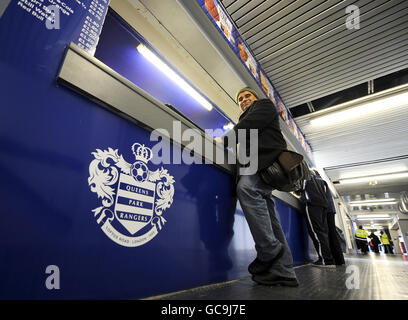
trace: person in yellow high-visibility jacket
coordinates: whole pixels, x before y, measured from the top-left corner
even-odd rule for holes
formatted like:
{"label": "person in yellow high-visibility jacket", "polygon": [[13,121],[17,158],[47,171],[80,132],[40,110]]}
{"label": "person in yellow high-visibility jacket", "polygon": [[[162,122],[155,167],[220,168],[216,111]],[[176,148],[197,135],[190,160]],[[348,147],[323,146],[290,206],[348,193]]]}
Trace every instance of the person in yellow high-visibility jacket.
{"label": "person in yellow high-visibility jacket", "polygon": [[393,254],[392,248],[387,234],[383,231],[380,231],[381,235],[381,237],[380,239],[384,247],[384,252],[387,254]]}
{"label": "person in yellow high-visibility jacket", "polygon": [[364,230],[362,226],[359,226],[357,230],[356,228],[355,235],[355,237],[357,248],[361,250],[361,253],[366,254],[368,253],[368,249],[367,238],[369,236],[368,232]]}

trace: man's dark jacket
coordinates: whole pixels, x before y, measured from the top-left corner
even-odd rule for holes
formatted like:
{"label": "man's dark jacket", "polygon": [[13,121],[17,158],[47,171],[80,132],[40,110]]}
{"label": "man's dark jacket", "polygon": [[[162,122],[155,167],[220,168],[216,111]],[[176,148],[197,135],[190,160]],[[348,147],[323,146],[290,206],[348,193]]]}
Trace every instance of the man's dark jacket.
{"label": "man's dark jacket", "polygon": [[[227,137],[232,134],[235,134],[238,143],[238,129],[258,129],[258,171],[272,165],[282,151],[287,149],[286,141],[285,141],[281,132],[278,113],[273,103],[268,99],[262,99],[253,102],[251,106],[240,116],[239,121],[235,127],[224,135]],[[249,145],[250,139],[248,130],[246,137],[247,154],[249,155]]]}
{"label": "man's dark jacket", "polygon": [[380,244],[381,243],[378,237],[379,236],[377,236],[373,233],[369,235],[369,238],[373,239],[371,240],[373,245],[376,246]]}
{"label": "man's dark jacket", "polygon": [[319,176],[312,174],[310,180],[307,180],[305,186],[305,199],[308,204],[313,206],[317,206],[326,208],[329,213],[336,213],[335,207],[333,202],[333,198],[329,188],[326,182]]}

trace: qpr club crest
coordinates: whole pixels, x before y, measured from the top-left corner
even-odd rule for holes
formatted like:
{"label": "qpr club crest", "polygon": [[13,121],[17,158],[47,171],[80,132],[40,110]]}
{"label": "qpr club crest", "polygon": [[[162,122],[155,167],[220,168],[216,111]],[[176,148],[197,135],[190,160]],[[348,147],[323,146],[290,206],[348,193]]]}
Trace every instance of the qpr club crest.
{"label": "qpr club crest", "polygon": [[104,233],[113,241],[123,246],[132,247],[143,245],[155,237],[163,227],[166,220],[163,216],[163,212],[173,204],[174,188],[174,178],[163,167],[154,171],[150,171],[147,165],[153,155],[151,149],[135,142],[131,147],[136,160],[133,164],[126,162],[116,149],[103,150],[98,149],[91,154],[96,158],[90,162],[88,183],[92,192],[96,193],[102,200],[102,205],[92,210],[95,218]]}

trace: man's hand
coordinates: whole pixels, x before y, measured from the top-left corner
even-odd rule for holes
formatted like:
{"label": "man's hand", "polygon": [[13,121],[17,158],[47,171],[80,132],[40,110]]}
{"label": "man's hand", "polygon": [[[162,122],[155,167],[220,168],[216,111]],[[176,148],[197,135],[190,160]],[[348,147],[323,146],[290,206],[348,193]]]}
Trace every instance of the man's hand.
{"label": "man's hand", "polygon": [[223,139],[219,137],[215,137],[214,140],[216,143],[223,143]]}
{"label": "man's hand", "polygon": [[298,191],[292,191],[291,193],[297,197],[300,198],[302,195],[301,190],[296,190]]}

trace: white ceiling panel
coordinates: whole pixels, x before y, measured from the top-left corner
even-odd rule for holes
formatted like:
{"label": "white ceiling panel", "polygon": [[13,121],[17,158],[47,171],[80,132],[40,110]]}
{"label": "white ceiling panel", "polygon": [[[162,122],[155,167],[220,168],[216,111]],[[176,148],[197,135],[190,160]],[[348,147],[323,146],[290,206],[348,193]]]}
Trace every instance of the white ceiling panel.
{"label": "white ceiling panel", "polygon": [[[330,110],[326,109],[320,112],[310,114],[297,118],[296,122],[300,127],[307,140],[311,144],[315,161],[317,166],[324,169],[329,178],[333,182],[343,178],[358,177],[376,174],[380,174],[398,171],[408,171],[408,99],[396,106],[382,104],[383,109],[375,113],[362,115],[361,117],[333,124],[327,124],[320,126],[312,125],[310,121],[321,115],[330,114]],[[400,179],[393,181],[381,182],[377,185],[371,186],[367,183],[348,185],[336,185],[337,191],[341,194],[362,194],[376,191],[387,192],[399,192],[408,189],[408,179]],[[358,100],[358,103],[350,102],[334,108],[338,111],[356,106],[373,97],[382,97],[381,93]],[[386,92],[408,92],[408,84],[392,89]]]}
{"label": "white ceiling panel", "polygon": [[[230,15],[261,66],[277,89],[286,105],[291,108],[403,69],[408,68],[408,0],[359,0],[331,1],[311,0],[283,1],[267,0],[262,2],[257,0],[248,2],[244,0],[232,2],[224,0],[223,4]],[[347,14],[345,9],[350,5],[356,5],[360,11],[360,28],[351,30],[346,27]]]}
{"label": "white ceiling panel", "polygon": [[307,140],[311,145],[314,153],[315,161],[319,164],[325,167],[329,167],[352,163],[396,157],[402,155],[408,155],[408,112],[406,112],[408,105],[408,100],[406,105],[396,108],[389,112],[386,109],[379,114],[370,115],[357,120],[324,127],[315,127],[310,124],[309,117],[302,117],[296,121],[305,135]]}

